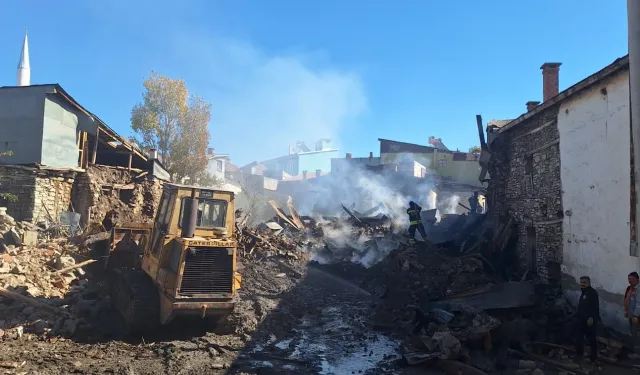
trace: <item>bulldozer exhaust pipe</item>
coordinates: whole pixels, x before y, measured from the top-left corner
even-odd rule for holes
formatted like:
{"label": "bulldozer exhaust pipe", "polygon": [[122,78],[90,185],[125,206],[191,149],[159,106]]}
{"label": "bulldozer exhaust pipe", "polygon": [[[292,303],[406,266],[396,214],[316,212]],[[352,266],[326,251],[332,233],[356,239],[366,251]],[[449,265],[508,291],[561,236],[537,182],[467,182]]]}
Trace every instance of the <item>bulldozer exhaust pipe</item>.
{"label": "bulldozer exhaust pipe", "polygon": [[193,238],[195,234],[196,225],[197,223],[198,201],[196,197],[195,188],[192,191],[191,197],[184,200],[184,214],[182,218],[181,227],[182,228],[181,235],[184,238]]}

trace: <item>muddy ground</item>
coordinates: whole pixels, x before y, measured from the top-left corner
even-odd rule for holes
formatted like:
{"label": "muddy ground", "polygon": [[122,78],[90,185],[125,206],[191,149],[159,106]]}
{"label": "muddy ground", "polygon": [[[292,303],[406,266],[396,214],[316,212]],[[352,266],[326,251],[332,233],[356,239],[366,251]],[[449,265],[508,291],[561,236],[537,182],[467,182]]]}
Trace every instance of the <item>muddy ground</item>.
{"label": "muddy ground", "polygon": [[[401,348],[409,322],[405,317],[391,316],[380,320],[379,305],[384,299],[379,296],[374,285],[361,290],[367,271],[358,267],[309,265],[303,260],[291,262],[274,257],[246,260],[242,263],[243,287],[235,312],[226,323],[214,328],[204,326],[200,320],[178,320],[148,337],[131,337],[122,332],[120,318],[110,307],[104,284],[89,277],[87,288],[62,297],[56,305],[72,304],[77,326],[73,334],[56,333],[56,328],[37,331],[37,322],[56,321],[56,317],[40,316],[36,310],[24,321],[11,320],[1,323],[5,330],[0,330],[0,374],[246,374],[370,374],[437,374],[441,372],[423,366],[405,367],[401,358]],[[599,370],[602,374],[628,374],[617,367],[604,367]],[[14,309],[32,310],[29,306],[14,305],[7,305]],[[397,329],[390,330],[384,327],[384,319]],[[543,366],[545,375],[559,373]],[[517,365],[504,374],[517,374]],[[0,322],[3,318],[4,307],[0,307]]]}
{"label": "muddy ground", "polygon": [[[376,374],[393,373],[398,366],[400,339],[374,331],[371,321],[375,300],[367,292],[344,280],[318,269],[267,259],[243,265],[244,289],[234,314],[228,323],[209,332],[199,321],[190,320],[176,321],[150,337],[128,337],[119,331],[120,324],[117,314],[104,305],[85,316],[76,334],[69,338],[54,336],[46,337],[28,333],[28,329],[18,334],[14,329],[5,331],[0,354],[0,373],[15,374],[241,374],[351,374]],[[100,293],[100,284],[87,289]]]}

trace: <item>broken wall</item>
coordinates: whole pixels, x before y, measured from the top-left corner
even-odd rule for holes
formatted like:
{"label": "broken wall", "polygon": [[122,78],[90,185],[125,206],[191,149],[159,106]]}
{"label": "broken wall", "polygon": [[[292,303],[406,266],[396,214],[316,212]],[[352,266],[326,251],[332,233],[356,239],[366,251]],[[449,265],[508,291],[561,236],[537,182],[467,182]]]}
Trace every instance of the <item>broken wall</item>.
{"label": "broken wall", "polygon": [[37,222],[43,220],[57,222],[61,212],[70,210],[72,189],[77,172],[72,171],[4,165],[0,167],[0,192],[14,194],[18,200],[14,202],[0,202],[0,206],[6,206],[8,214],[18,221]]}
{"label": "broken wall", "polygon": [[75,182],[72,201],[76,212],[81,213],[81,225],[99,224],[112,222],[117,223],[131,223],[152,222],[159,203],[162,191],[162,180],[150,178],[146,172],[134,172],[124,169],[102,166],[91,166],[87,167],[86,172],[79,175]]}
{"label": "broken wall", "polygon": [[630,160],[629,73],[627,69],[564,101],[561,105],[558,119],[562,164],[563,203],[565,212],[563,228],[563,288],[576,302],[580,292],[578,283],[580,276],[587,275],[591,277],[593,286],[599,291],[601,304],[601,316],[605,324],[623,332],[629,332],[628,322],[622,315],[624,294],[627,283],[626,274],[640,269],[640,254],[631,246],[630,211]]}
{"label": "broken wall", "polygon": [[506,218],[505,213],[513,217],[518,227],[517,253],[522,273],[527,272],[540,282],[560,283],[560,265],[562,261],[562,233],[563,211],[561,192],[559,137],[558,126],[558,104],[530,117],[499,135],[491,145],[492,158],[489,167],[490,179],[489,194],[494,199],[489,209],[496,219],[496,225],[500,222],[500,218]]}

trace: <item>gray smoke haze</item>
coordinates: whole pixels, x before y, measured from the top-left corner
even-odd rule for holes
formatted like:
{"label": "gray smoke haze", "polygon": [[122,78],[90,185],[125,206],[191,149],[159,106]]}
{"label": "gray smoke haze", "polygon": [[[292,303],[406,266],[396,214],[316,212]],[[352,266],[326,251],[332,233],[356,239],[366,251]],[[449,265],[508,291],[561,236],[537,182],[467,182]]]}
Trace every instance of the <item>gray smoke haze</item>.
{"label": "gray smoke haze", "polygon": [[[296,190],[290,191],[299,213],[313,217],[322,227],[325,243],[318,244],[311,250],[315,252],[314,260],[323,263],[331,263],[337,261],[349,261],[369,267],[380,261],[391,251],[397,247],[408,227],[409,221],[406,211],[410,201],[414,201],[425,210],[436,209],[435,186],[428,180],[405,175],[399,172],[386,171],[378,173],[359,167],[341,166],[341,172],[333,172],[320,178],[307,180],[299,184]],[[377,207],[369,216],[385,214],[398,226],[394,227],[396,233],[379,234],[379,237],[353,226],[346,220],[348,216],[342,207],[342,203],[353,211],[363,213]],[[340,217],[346,219],[334,224],[325,220],[322,217]],[[446,204],[446,213],[450,213],[450,206],[455,210],[456,203],[452,201]]]}

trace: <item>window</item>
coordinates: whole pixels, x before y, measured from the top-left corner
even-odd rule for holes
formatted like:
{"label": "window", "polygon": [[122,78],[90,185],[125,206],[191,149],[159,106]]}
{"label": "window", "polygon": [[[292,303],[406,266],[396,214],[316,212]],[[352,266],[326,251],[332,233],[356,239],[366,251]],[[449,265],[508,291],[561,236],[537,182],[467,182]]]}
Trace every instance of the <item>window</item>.
{"label": "window", "polygon": [[447,164],[447,160],[445,159],[442,159],[438,160],[438,166],[441,167],[445,167]]}
{"label": "window", "polygon": [[[225,227],[225,221],[227,202],[222,200],[208,199],[198,199],[197,220],[196,227],[207,229],[218,227]],[[184,198],[181,204],[180,223],[182,223],[184,212]]]}
{"label": "window", "polygon": [[221,160],[217,160],[216,162],[217,166],[217,170],[219,171],[223,171],[223,161]]}
{"label": "window", "polygon": [[292,175],[294,175],[294,161],[288,161],[284,170],[287,174]]}

